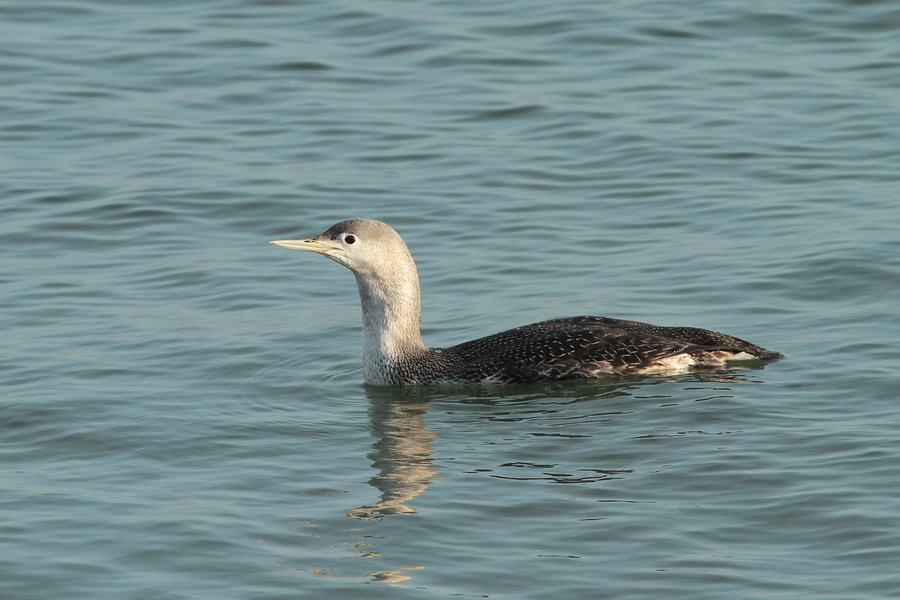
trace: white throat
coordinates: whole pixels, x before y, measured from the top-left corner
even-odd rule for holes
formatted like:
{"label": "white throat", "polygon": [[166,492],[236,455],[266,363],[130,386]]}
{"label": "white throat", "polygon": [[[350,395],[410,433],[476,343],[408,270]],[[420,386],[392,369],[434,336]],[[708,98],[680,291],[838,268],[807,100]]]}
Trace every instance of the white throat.
{"label": "white throat", "polygon": [[420,290],[414,264],[411,269],[405,268],[377,274],[355,272],[362,306],[364,343],[364,377],[368,384],[394,384],[391,378],[401,360],[426,350],[420,334]]}

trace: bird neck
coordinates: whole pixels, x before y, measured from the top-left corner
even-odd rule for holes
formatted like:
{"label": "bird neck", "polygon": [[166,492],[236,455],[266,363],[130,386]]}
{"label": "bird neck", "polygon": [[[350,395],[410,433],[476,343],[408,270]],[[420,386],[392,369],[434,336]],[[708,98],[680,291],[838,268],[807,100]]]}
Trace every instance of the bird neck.
{"label": "bird neck", "polygon": [[367,383],[382,384],[392,383],[391,374],[396,375],[397,366],[404,358],[413,356],[426,350],[420,331],[420,287],[414,263],[410,259],[409,264],[389,271],[377,273],[355,273],[362,306],[364,342],[364,375]]}

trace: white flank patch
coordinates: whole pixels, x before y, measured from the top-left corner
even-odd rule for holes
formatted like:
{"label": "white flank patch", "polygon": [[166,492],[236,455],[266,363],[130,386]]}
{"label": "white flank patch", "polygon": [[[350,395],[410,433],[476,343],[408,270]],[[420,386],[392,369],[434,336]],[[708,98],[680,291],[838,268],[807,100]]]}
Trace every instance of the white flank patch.
{"label": "white flank patch", "polygon": [[755,356],[745,352],[741,352],[731,356],[726,360],[731,361],[740,361],[759,360],[759,358]]}
{"label": "white flank patch", "polygon": [[680,372],[689,370],[696,362],[694,358],[687,354],[680,354],[657,361],[656,363],[640,372],[642,374],[655,374]]}

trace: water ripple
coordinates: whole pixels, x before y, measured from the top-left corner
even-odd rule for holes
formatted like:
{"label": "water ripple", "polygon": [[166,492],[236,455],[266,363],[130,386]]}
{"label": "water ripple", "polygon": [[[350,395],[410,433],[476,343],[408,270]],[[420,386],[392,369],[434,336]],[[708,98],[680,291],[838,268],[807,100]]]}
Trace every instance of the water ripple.
{"label": "water ripple", "polygon": [[[122,5],[68,0],[8,6],[0,23],[0,128],[4,312],[2,446],[7,466],[0,543],[8,547],[0,596],[81,598],[176,597],[201,588],[211,597],[355,597],[394,598],[411,592],[423,597],[595,598],[599,579],[609,597],[810,598],[887,597],[896,590],[897,409],[895,299],[900,288],[897,99],[900,13],[892,2],[811,1],[775,6],[720,0],[700,8],[688,2],[424,2],[416,5],[245,1]],[[265,243],[272,238],[314,235],[340,219],[358,216],[389,220],[411,245],[423,281],[423,336],[438,347],[544,318],[589,313],[722,330],[775,347],[789,358],[763,370],[501,388],[480,386],[385,391],[362,386],[359,300],[352,274],[318,256],[284,252]]]}

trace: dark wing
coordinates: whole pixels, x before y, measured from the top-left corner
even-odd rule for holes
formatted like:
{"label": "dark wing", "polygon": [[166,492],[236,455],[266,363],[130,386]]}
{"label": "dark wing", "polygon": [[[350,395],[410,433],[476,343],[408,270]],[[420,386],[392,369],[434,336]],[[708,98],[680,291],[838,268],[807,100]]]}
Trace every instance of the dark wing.
{"label": "dark wing", "polygon": [[762,360],[772,360],[783,357],[780,353],[771,351],[736,337],[709,330],[689,327],[662,327],[639,322],[611,319],[603,317],[581,317],[585,319],[600,319],[606,322],[612,323],[626,331],[638,333],[650,336],[657,336],[667,339],[680,341],[690,345],[697,351],[703,352],[722,351],[734,353],[746,353]]}
{"label": "dark wing", "polygon": [[691,351],[695,346],[691,341],[667,337],[655,331],[642,329],[636,325],[654,326],[600,317],[575,317],[541,322],[509,330],[444,349],[442,353],[452,355],[461,375],[472,378],[492,378],[507,382],[552,380],[577,377],[593,377],[616,373],[638,372],[660,359]]}

